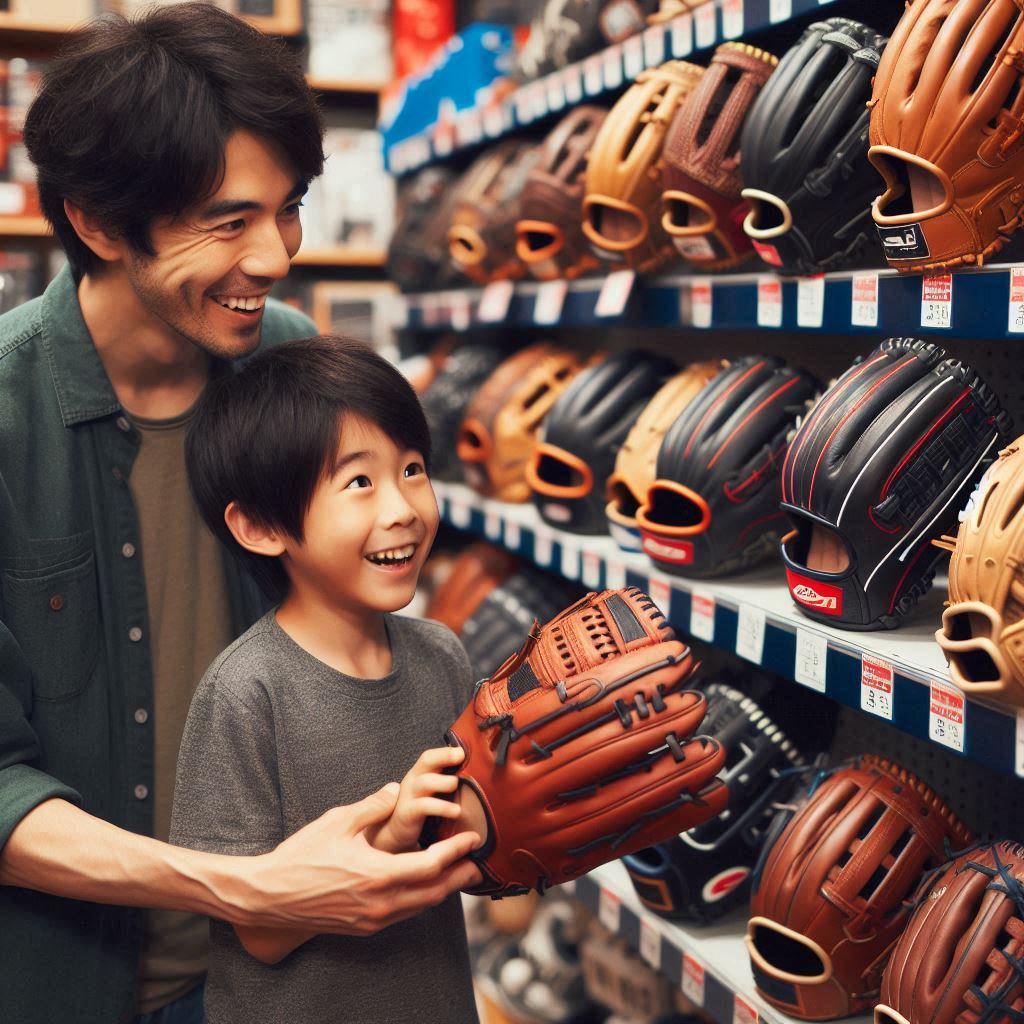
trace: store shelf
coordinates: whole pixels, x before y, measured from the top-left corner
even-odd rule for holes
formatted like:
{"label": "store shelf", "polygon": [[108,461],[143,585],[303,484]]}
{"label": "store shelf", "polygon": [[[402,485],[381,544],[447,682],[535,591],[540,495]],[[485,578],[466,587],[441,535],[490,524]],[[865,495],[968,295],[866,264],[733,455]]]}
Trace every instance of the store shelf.
{"label": "store shelf", "polygon": [[955,751],[974,762],[1010,776],[1024,775],[1024,717],[998,705],[966,699],[950,683],[948,669],[933,635],[941,616],[943,589],[936,585],[904,627],[894,631],[855,633],[822,626],[803,617],[792,602],[779,564],[725,580],[693,581],[659,572],[643,554],[623,552],[609,537],[585,537],[558,530],[543,522],[533,505],[508,505],[484,499],[463,485],[434,482],[443,518],[455,528],[475,533],[591,589],[636,585],[649,593],[681,634],[710,642],[790,680],[806,685],[842,705],[877,715],[904,732]]}
{"label": "store shelf", "polygon": [[18,217],[0,216],[0,238],[37,238],[46,237],[51,234],[48,222],[42,217]]}
{"label": "store shelf", "polygon": [[711,0],[668,23],[650,27],[646,31],[543,78],[521,86],[499,103],[458,112],[451,123],[437,123],[388,147],[385,155],[388,169],[397,174],[406,173],[485,141],[502,137],[552,114],[567,111],[578,104],[620,90],[646,68],[656,66],[671,58],[682,59],[715,46],[820,9],[832,0]]}
{"label": "store shelf", "polygon": [[[605,865],[561,888],[591,910],[609,930],[619,935],[653,967],[661,972],[719,1024],[794,1024],[794,1020],[757,997],[744,940],[746,918],[739,910],[721,923],[708,927],[685,927],[658,917],[641,905],[621,861]],[[868,1024],[870,1016],[847,1018],[848,1024]]]}
{"label": "store shelf", "polygon": [[336,247],[334,248],[300,250],[292,261],[292,266],[325,267],[384,267],[387,253],[383,250],[361,249]]}

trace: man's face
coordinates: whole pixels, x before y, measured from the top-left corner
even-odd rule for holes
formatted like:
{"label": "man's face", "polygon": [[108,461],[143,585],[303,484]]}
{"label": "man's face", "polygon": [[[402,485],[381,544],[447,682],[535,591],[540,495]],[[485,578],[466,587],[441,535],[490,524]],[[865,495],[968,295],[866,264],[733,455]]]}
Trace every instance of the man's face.
{"label": "man's face", "polygon": [[341,444],[334,469],[318,484],[304,520],[302,542],[285,537],[284,562],[294,590],[341,611],[357,616],[399,610],[414,597],[418,577],[435,535],[439,517],[436,499],[419,452],[400,449],[379,427],[358,415],[347,415],[341,427]]}
{"label": "man's face", "polygon": [[155,221],[149,230],[155,257],[133,252],[126,257],[125,268],[130,284],[148,319],[217,357],[236,358],[254,351],[260,339],[264,303],[273,283],[285,276],[303,237],[298,214],[305,185],[274,144],[241,130],[230,137],[226,146],[224,179],[216,192],[174,221],[164,218]]}

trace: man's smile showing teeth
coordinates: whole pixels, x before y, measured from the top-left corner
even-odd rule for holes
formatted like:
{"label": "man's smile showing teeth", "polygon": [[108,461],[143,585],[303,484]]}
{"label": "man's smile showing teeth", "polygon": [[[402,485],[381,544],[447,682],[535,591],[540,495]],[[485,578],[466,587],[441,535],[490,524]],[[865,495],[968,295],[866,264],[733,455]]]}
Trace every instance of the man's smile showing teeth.
{"label": "man's smile showing teeth", "polygon": [[227,296],[214,296],[214,300],[219,304],[229,309],[244,312],[254,312],[262,309],[266,300],[266,295],[260,296],[243,297]]}
{"label": "man's smile showing teeth", "polygon": [[392,566],[403,565],[411,559],[416,550],[416,544],[409,544],[401,547],[379,551],[365,556],[368,560],[377,565]]}

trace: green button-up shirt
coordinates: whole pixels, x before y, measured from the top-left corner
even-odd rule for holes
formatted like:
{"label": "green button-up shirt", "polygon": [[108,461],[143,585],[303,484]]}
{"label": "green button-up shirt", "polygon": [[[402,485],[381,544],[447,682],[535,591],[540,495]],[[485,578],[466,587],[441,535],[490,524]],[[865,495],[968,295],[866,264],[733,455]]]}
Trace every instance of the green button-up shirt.
{"label": "green button-up shirt", "polygon": [[[139,546],[139,525],[128,481],[140,440],[121,409],[83,320],[72,273],[65,267],[41,297],[0,317],[0,848],[23,815],[51,796],[71,800],[92,814],[139,834],[152,834],[153,744],[151,710],[153,687],[143,562],[128,545]],[[0,887],[0,1022],[15,1024],[113,1024],[132,1015],[141,932],[140,911],[62,899],[12,887]],[[265,608],[257,587],[224,555],[234,628],[241,633]],[[317,333],[308,318],[278,303],[267,302],[263,330],[263,345]]]}

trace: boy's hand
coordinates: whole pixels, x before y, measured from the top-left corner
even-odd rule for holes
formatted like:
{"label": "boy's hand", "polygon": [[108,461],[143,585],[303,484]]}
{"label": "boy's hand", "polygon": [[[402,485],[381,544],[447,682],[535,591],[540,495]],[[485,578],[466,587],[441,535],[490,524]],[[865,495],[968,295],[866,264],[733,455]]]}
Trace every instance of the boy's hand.
{"label": "boy's hand", "polygon": [[454,820],[460,817],[459,803],[438,794],[454,794],[459,786],[458,776],[443,773],[445,769],[457,767],[464,759],[464,751],[458,747],[430,748],[423,752],[401,782],[396,806],[390,818],[374,831],[367,830],[366,835],[371,844],[378,849],[394,853],[417,849],[419,837],[426,819],[432,816]]}

